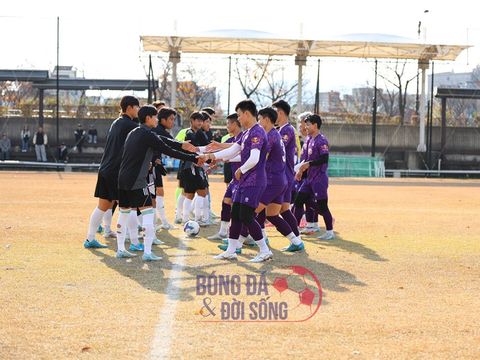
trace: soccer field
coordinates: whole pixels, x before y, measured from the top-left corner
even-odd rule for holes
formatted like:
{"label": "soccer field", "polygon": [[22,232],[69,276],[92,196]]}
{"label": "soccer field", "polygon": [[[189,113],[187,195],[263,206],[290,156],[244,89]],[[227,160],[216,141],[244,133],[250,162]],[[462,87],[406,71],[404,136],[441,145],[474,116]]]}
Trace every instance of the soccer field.
{"label": "soccer field", "polygon": [[[83,248],[89,216],[96,203],[93,195],[97,174],[75,173],[0,172],[0,293],[1,305],[0,328],[0,359],[63,358],[122,359],[162,358],[207,359],[283,359],[287,358],[344,359],[480,358],[480,181],[467,180],[397,179],[331,179],[329,206],[335,219],[336,241],[321,241],[313,237],[305,237],[306,252],[286,254],[278,251],[289,242],[271,227],[267,230],[275,261],[258,264],[248,263],[257,250],[246,248],[236,263],[214,260],[219,242],[205,239],[219,230],[217,226],[203,227],[198,238],[185,239],[182,230],[156,233],[167,245],[154,246],[154,252],[164,258],[161,262],[145,263],[139,257],[129,260],[115,258],[116,241],[108,239],[109,249],[87,250]],[[239,321],[221,318],[221,301],[279,300],[292,305],[298,294],[291,292],[273,293],[272,282],[292,265],[302,266],[311,271],[321,283],[322,299],[316,298],[311,308],[302,304],[289,308],[290,321]],[[197,276],[208,278],[212,273],[216,276],[238,275],[241,280],[265,275],[271,293],[256,296],[242,292],[239,296],[198,293]],[[225,185],[215,176],[211,182],[213,212],[219,214]],[[169,219],[173,221],[175,181],[170,176],[165,183],[165,199]],[[307,317],[318,304],[318,311],[306,321],[298,321]]]}

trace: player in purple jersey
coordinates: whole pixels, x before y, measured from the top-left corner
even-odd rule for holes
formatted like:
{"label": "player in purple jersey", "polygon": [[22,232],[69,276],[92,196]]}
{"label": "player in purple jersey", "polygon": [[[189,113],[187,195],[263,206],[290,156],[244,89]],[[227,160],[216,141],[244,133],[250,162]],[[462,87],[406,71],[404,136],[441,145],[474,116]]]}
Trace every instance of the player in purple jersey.
{"label": "player in purple jersey", "polygon": [[[239,181],[234,176],[227,187],[222,203],[221,218],[220,229],[218,233],[207,238],[210,240],[222,240],[228,237],[228,229],[231,217],[231,209],[233,194]],[[228,144],[235,143],[241,139],[242,131],[241,126],[236,113],[234,113],[227,116],[227,130],[231,137],[224,142]],[[240,166],[240,157],[238,156],[235,158],[229,160],[232,174],[234,174]]]}
{"label": "player in purple jersey", "polygon": [[290,252],[300,251],[304,249],[304,245],[299,236],[295,235],[291,227],[283,218],[279,216],[285,194],[288,189],[288,185],[286,173],[286,159],[285,148],[281,137],[279,133],[274,127],[277,117],[276,111],[270,106],[259,111],[259,123],[264,128],[267,133],[267,160],[266,164],[267,180],[267,187],[262,195],[259,206],[256,211],[258,213],[257,218],[263,229],[266,217],[272,225],[274,225],[279,232],[290,240],[291,244],[282,250]]}
{"label": "player in purple jersey", "polygon": [[[299,132],[303,139],[303,144],[298,164],[295,167],[295,173],[301,165],[305,162],[307,155],[307,148],[310,138],[307,131],[306,126],[305,120],[308,116],[313,114],[310,112],[304,112],[299,115],[298,118],[300,122],[299,125]],[[300,230],[300,233],[310,235],[321,230],[318,225],[318,215],[315,209],[310,206],[305,206],[305,214],[306,226]],[[306,176],[305,172],[303,178],[299,181],[294,181],[294,190],[293,199],[296,199],[296,195],[298,191],[303,183]],[[298,210],[293,205],[292,210],[294,214],[298,213]],[[297,225],[301,226],[301,220]]]}
{"label": "player in purple jersey", "polygon": [[240,247],[239,240],[242,225],[248,228],[250,234],[260,248],[259,254],[251,262],[262,262],[271,259],[273,256],[262,234],[260,226],[255,217],[255,210],[259,204],[262,193],[267,184],[266,172],[265,170],[267,137],[264,129],[258,124],[256,118],[257,112],[256,105],[248,99],[237,104],[236,109],[240,123],[245,130],[240,140],[227,148],[228,144],[221,144],[225,150],[214,153],[208,155],[210,159],[231,159],[240,153],[241,165],[235,173],[235,177],[238,181],[238,185],[234,195],[231,216],[231,224],[229,232],[229,240],[227,250],[214,258],[233,260],[237,258],[236,249]]}
{"label": "player in purple jersey", "polygon": [[300,180],[305,172],[307,172],[307,176],[299,190],[295,203],[297,209],[303,208],[303,205],[308,204],[308,200],[313,197],[315,201],[313,205],[318,212],[324,219],[327,232],[318,238],[325,240],[329,240],[334,239],[333,224],[333,219],[328,206],[328,176],[327,171],[328,167],[329,149],[328,141],[324,135],[320,133],[320,129],[322,121],[319,115],[311,115],[306,118],[307,129],[310,139],[307,150],[307,158],[304,164],[301,165],[296,175],[296,179]]}
{"label": "player in purple jersey", "polygon": [[295,133],[295,129],[288,123],[288,118],[290,111],[290,106],[285,100],[278,100],[271,105],[277,112],[277,120],[276,124],[279,128],[278,130],[284,143],[286,155],[286,164],[287,188],[284,194],[281,211],[281,217],[287,221],[295,235],[299,236],[298,224],[296,219],[290,209],[291,201],[292,200],[291,196],[293,189],[295,173],[294,171],[295,159],[295,154],[297,153]]}
{"label": "player in purple jersey", "polygon": [[[267,237],[264,228],[265,220],[268,219],[276,228],[280,233],[290,240],[291,244],[282,250],[292,252],[304,250],[304,245],[300,238],[294,234],[288,223],[282,218],[279,215],[287,185],[285,170],[286,162],[284,145],[279,133],[274,127],[277,117],[276,111],[271,107],[267,107],[260,110],[258,114],[259,123],[267,133],[266,162],[267,185],[260,199],[260,203],[256,210],[257,216],[257,220],[262,228],[263,238]],[[240,238],[240,243],[243,243],[248,235],[248,229],[242,227]],[[219,249],[226,250],[226,245],[219,245]],[[237,253],[241,253],[241,248],[237,248]]]}

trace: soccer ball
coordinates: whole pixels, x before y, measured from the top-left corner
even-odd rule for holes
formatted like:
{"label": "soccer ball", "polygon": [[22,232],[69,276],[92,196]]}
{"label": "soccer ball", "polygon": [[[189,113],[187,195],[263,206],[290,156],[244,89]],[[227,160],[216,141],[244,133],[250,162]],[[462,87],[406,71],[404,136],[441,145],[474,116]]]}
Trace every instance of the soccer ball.
{"label": "soccer ball", "polygon": [[199,234],[200,228],[198,222],[192,220],[185,222],[183,230],[185,234],[189,237],[194,237]]}

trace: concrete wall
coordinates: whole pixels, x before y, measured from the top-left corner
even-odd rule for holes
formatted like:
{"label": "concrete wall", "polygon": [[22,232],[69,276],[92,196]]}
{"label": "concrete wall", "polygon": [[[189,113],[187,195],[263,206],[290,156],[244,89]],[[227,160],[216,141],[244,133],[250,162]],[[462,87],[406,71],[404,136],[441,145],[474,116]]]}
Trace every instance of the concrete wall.
{"label": "concrete wall", "polygon": [[[379,156],[385,153],[387,161],[396,160],[400,162],[398,166],[403,168],[408,162],[409,152],[416,152],[418,141],[418,126],[377,125],[376,152]],[[324,124],[322,130],[328,138],[331,145],[331,152],[336,153],[347,153],[370,154],[371,148],[371,125],[335,124]],[[459,156],[473,155],[480,156],[480,128],[447,127],[447,133],[446,154],[455,154]],[[73,133],[80,122],[86,131],[91,123],[97,127],[99,146],[103,144],[113,119],[100,119],[96,120],[86,119],[62,119],[60,121],[60,142],[64,142],[68,145],[74,145],[74,137]],[[25,123],[29,125],[32,137],[37,128],[38,118],[31,118],[27,119],[11,117],[12,118],[0,118],[0,132],[7,132],[14,146],[20,144],[20,132]],[[45,118],[44,128],[49,137],[49,143],[55,146],[56,138],[56,120],[51,118]],[[440,152],[441,127],[433,127],[433,151]]]}

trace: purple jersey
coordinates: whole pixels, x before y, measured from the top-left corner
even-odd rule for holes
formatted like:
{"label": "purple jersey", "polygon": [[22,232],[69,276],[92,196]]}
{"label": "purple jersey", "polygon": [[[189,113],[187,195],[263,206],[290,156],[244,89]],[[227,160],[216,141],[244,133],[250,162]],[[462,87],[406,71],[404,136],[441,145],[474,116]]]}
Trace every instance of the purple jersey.
{"label": "purple jersey", "polygon": [[242,175],[239,181],[239,186],[244,187],[252,186],[255,187],[266,186],[266,173],[265,168],[266,156],[267,136],[265,131],[258,123],[243,133],[240,140],[236,142],[241,146],[241,158],[240,167],[249,159],[251,150],[256,149],[260,150],[260,157],[258,163],[252,168]]}
{"label": "purple jersey", "polygon": [[267,134],[267,143],[266,150],[267,154],[266,167],[267,181],[267,185],[286,185],[287,181],[286,180],[285,172],[286,162],[285,151],[283,143],[280,135],[278,131],[273,128]]}
{"label": "purple jersey", "polygon": [[[225,143],[233,143],[238,142],[241,138],[243,134],[243,132],[240,132],[237,136],[233,137],[233,136],[226,140]],[[232,162],[230,163],[232,174],[234,175],[236,171],[237,171],[241,164],[240,162]],[[236,180],[234,176],[233,177],[232,181],[236,182]]]}
{"label": "purple jersey", "polygon": [[[307,161],[313,161],[319,159],[320,155],[329,154],[329,147],[327,138],[323,134],[319,133],[315,138],[311,138],[308,145]],[[311,184],[319,182],[328,186],[328,178],[327,174],[328,164],[321,164],[321,165],[309,167],[307,175],[307,182]]]}
{"label": "purple jersey", "polygon": [[284,144],[286,156],[286,171],[287,181],[293,181],[294,175],[295,156],[297,152],[297,148],[295,134],[295,130],[293,126],[288,123],[279,128],[279,132],[282,138]]}

